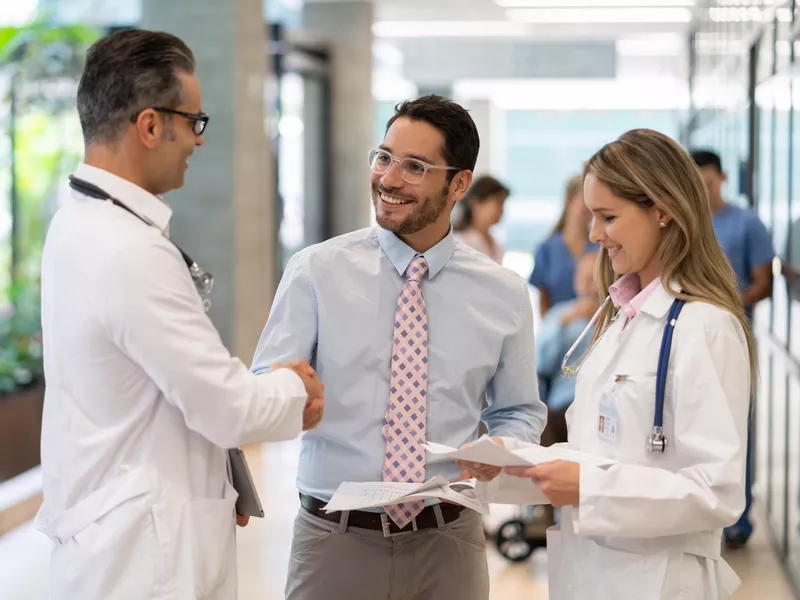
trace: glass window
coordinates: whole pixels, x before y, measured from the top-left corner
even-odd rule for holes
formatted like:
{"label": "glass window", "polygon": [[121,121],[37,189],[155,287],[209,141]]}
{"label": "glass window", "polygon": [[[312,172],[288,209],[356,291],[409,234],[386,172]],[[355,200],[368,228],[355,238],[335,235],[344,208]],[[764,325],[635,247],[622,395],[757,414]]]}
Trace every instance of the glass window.
{"label": "glass window", "polygon": [[786,443],[785,426],[788,417],[786,407],[787,377],[785,363],[780,357],[774,356],[773,361],[772,393],[770,401],[773,428],[770,442],[772,458],[770,472],[771,476],[771,485],[769,491],[771,498],[770,522],[776,532],[785,532],[786,523],[784,522],[785,494],[787,483],[785,475],[786,459]]}
{"label": "glass window", "polygon": [[580,173],[583,162],[604,145],[630,129],[647,128],[658,130],[674,138],[678,136],[678,111],[636,110],[557,111],[553,110],[508,110],[506,114],[505,134],[506,138],[504,175],[514,194],[506,208],[507,216],[498,227],[498,234],[503,240],[507,251],[528,253],[549,235],[563,208],[565,182],[573,175]]}
{"label": "glass window", "polygon": [[794,564],[796,568],[800,569],[800,406],[796,400],[800,398],[800,378],[791,375],[789,382],[789,398],[794,400],[789,406],[789,462],[790,466],[789,473],[789,520],[788,524],[789,554],[790,561]]}

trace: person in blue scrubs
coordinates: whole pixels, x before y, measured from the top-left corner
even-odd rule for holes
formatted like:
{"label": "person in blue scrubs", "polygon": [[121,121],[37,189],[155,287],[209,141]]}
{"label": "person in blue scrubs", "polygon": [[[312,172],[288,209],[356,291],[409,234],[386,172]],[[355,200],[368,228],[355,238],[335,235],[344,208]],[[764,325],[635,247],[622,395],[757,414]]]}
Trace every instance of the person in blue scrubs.
{"label": "person in blue scrubs", "polygon": [[588,234],[591,216],[583,201],[583,178],[579,175],[570,179],[567,185],[565,203],[562,213],[551,235],[536,249],[534,267],[528,282],[539,290],[540,315],[544,316],[553,306],[577,298],[573,283],[577,261],[588,251],[597,251],[597,246],[589,243]]}
{"label": "person in blue scrubs", "polygon": [[[695,150],[692,155],[707,189],[715,232],[720,244],[735,272],[746,315],[752,326],[753,309],[758,301],[772,297],[773,283],[772,264],[775,254],[769,232],[753,211],[727,204],[722,195],[722,187],[726,179],[719,156],[715,153],[707,150]],[[752,430],[748,436],[746,480],[746,506],[738,522],[725,530],[726,545],[730,548],[740,547],[746,544],[753,530],[749,516],[752,500]]]}

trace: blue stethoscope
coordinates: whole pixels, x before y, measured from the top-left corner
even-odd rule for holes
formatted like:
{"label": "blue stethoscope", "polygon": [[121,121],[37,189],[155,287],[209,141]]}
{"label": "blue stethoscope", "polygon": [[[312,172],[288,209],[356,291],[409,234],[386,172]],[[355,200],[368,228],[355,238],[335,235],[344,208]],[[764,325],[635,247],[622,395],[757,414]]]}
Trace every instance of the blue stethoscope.
{"label": "blue stethoscope", "polygon": [[[658,363],[656,379],[656,391],[654,420],[652,434],[647,437],[646,444],[647,450],[651,452],[665,453],[667,445],[667,440],[663,433],[663,420],[664,398],[673,333],[679,315],[686,301],[679,299],[675,299],[671,307],[663,333]],[[561,367],[563,372],[569,376],[576,375],[583,363],[602,337],[596,340],[579,361],[575,367],[567,366],[568,362],[575,350],[595,324],[607,303],[611,300],[608,296],[603,304],[590,321],[588,325],[565,355]],[[616,313],[615,320],[620,313]]]}

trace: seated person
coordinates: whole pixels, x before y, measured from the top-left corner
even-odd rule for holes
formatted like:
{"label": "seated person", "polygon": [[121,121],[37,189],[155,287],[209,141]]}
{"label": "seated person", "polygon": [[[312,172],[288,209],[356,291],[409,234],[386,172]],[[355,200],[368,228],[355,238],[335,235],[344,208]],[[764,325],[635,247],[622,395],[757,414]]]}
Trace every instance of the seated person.
{"label": "seated person", "polygon": [[[548,419],[547,426],[542,436],[542,445],[548,446],[554,443],[567,441],[565,413],[573,400],[575,387],[574,377],[568,377],[561,372],[561,363],[566,353],[588,325],[591,318],[600,306],[594,279],[594,269],[597,253],[589,253],[580,258],[576,266],[574,282],[577,298],[556,304],[543,318],[540,330],[536,338],[536,360],[540,391],[540,396],[548,406]],[[587,334],[574,352],[574,356],[580,356],[585,352],[591,339],[591,331]]]}

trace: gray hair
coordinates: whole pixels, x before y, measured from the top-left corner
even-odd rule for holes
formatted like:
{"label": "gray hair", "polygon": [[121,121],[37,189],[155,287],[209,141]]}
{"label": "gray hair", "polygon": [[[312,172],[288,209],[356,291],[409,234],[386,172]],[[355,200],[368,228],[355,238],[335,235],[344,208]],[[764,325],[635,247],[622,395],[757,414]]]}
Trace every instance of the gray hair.
{"label": "gray hair", "polygon": [[177,73],[193,74],[195,69],[195,60],[191,51],[183,41],[169,33],[132,29],[117,32],[98,41],[88,49],[85,67],[79,83],[77,95],[77,106],[86,145],[115,142],[140,111],[151,107],[176,108],[182,101],[182,86]]}

